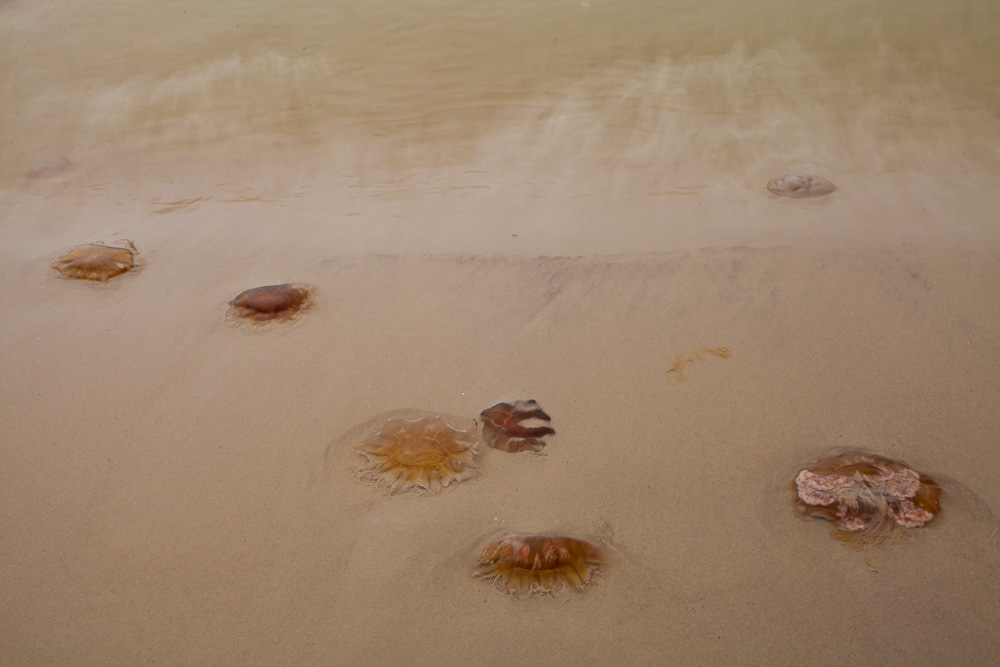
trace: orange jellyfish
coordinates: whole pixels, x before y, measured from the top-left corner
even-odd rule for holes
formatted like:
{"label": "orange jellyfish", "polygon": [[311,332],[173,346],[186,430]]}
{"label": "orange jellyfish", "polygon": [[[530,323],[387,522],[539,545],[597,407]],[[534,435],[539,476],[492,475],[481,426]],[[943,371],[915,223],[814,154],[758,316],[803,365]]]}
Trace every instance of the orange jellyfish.
{"label": "orange jellyfish", "polygon": [[461,483],[481,477],[481,448],[475,420],[430,413],[407,412],[379,420],[366,429],[362,441],[353,445],[358,461],[355,474],[359,481],[386,490],[391,495],[412,491],[418,493],[439,494]]}
{"label": "orange jellyfish", "polygon": [[116,241],[123,244],[123,247],[107,246],[99,242],[75,247],[53,260],[52,267],[63,276],[69,278],[104,282],[114,277],[133,269],[136,264],[135,256],[137,252],[131,241]]}
{"label": "orange jellyfish", "polygon": [[767,185],[768,191],[777,196],[793,198],[813,198],[828,195],[836,190],[836,186],[830,181],[822,177],[801,173],[791,173],[771,180]]}
{"label": "orange jellyfish", "polygon": [[290,322],[311,307],[312,289],[306,285],[282,284],[254,288],[241,293],[232,300],[226,316],[231,322],[246,321],[258,325],[274,322]]}
{"label": "orange jellyfish", "polygon": [[546,443],[541,439],[556,432],[547,425],[551,420],[535,400],[523,400],[512,403],[500,403],[485,410],[481,414],[483,421],[483,435],[486,442],[491,448],[512,453],[527,451],[539,453]]}
{"label": "orange jellyfish", "polygon": [[493,583],[498,590],[519,598],[534,595],[551,595],[566,587],[581,591],[588,586],[608,563],[606,552],[595,544],[571,537],[509,534],[487,545],[483,550],[473,576]]}
{"label": "orange jellyfish", "polygon": [[687,357],[675,357],[671,367],[666,373],[676,373],[676,379],[679,383],[685,380],[684,368],[687,364],[704,359],[703,354],[716,356],[723,359],[729,358],[730,353],[727,347],[709,348],[702,345],[697,348],[693,354]]}
{"label": "orange jellyfish", "polygon": [[933,479],[912,469],[904,463],[876,455],[857,452],[848,452],[825,458],[799,472],[794,481],[796,509],[802,514],[830,520],[835,524],[834,537],[856,548],[877,546],[908,535],[903,530],[922,527],[940,512],[939,500],[942,490]]}

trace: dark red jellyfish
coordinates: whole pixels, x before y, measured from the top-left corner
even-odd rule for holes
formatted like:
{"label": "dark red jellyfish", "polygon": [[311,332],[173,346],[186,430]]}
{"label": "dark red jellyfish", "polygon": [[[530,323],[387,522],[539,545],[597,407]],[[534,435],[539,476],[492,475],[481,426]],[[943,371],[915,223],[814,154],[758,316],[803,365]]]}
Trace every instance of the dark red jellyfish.
{"label": "dark red jellyfish", "polygon": [[75,247],[53,260],[52,267],[63,276],[69,278],[103,282],[133,269],[136,264],[135,257],[137,252],[131,241],[115,241],[124,244],[120,247],[110,246],[99,243],[87,244]]}
{"label": "dark red jellyfish", "polygon": [[306,285],[290,284],[256,287],[241,293],[232,300],[226,318],[235,322],[244,321],[254,325],[260,325],[275,322],[289,322],[294,320],[302,313],[308,310],[311,306],[312,289]]}
{"label": "dark red jellyfish", "polygon": [[932,479],[901,462],[877,455],[858,452],[847,452],[825,458],[799,472],[794,481],[796,509],[803,515],[818,517],[834,522],[836,528],[833,533],[836,538],[856,548],[875,546],[906,536],[905,530],[923,527],[940,512],[941,487]]}
{"label": "dark red jellyfish", "polygon": [[803,173],[791,173],[771,180],[767,185],[768,191],[777,196],[793,198],[813,198],[828,195],[836,190],[836,186],[830,181],[822,177]]}
{"label": "dark red jellyfish", "polygon": [[472,576],[493,583],[498,590],[519,598],[534,595],[552,595],[565,587],[581,591],[587,587],[609,562],[604,549],[593,543],[571,537],[538,535],[508,534],[493,541],[484,548]]}
{"label": "dark red jellyfish", "polygon": [[556,433],[548,424],[551,420],[535,400],[521,400],[510,403],[500,403],[485,410],[481,414],[483,421],[483,435],[486,442],[491,448],[512,453],[527,451],[538,453],[545,447],[544,437]]}

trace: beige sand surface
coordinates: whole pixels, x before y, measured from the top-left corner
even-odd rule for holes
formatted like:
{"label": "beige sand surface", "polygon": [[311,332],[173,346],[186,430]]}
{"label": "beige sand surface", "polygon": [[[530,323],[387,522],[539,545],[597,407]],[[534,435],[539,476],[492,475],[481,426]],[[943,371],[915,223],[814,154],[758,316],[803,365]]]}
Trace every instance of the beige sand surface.
{"label": "beige sand surface", "polygon": [[[1000,411],[1000,138],[996,8],[985,1],[948,13],[933,3],[846,3],[802,13],[795,3],[469,3],[302,4],[294,9],[234,4],[35,4],[17,0],[0,6],[3,159],[0,191],[0,665],[692,664],[981,664],[1000,653]],[[488,452],[485,477],[437,497],[386,497],[353,480],[342,434],[385,411],[413,408],[472,417],[500,400],[538,399],[558,431],[541,457]],[[914,540],[861,555],[828,537],[829,524],[794,516],[788,484],[798,468],[839,448],[864,448],[907,461],[945,487],[944,513]],[[470,577],[479,545],[506,530],[563,531],[606,541],[614,566],[587,593],[517,601]],[[316,307],[292,325],[251,332],[225,324],[227,302],[244,289],[278,281],[315,285]],[[131,238],[141,250],[142,268],[104,285],[63,280],[48,268],[51,258],[77,243]],[[838,183],[838,191],[821,201],[786,201],[766,194],[767,179],[789,170],[815,171]],[[24,178],[31,164],[54,155],[74,160],[76,170],[50,179]],[[689,364],[679,382],[671,363],[704,345],[732,352]]]}

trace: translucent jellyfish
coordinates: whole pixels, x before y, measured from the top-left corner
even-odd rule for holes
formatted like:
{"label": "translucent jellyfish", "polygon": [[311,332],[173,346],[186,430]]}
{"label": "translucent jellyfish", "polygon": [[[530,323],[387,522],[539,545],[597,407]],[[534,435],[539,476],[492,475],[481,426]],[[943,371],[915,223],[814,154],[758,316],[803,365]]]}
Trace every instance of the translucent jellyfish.
{"label": "translucent jellyfish", "polygon": [[133,269],[136,265],[135,256],[137,252],[131,241],[115,241],[124,245],[120,247],[108,246],[101,243],[87,244],[75,247],[53,260],[52,267],[65,277],[76,279],[99,281],[103,282]]}
{"label": "translucent jellyfish", "polygon": [[569,537],[557,536],[508,534],[487,545],[483,550],[473,576],[493,583],[498,590],[519,598],[534,595],[552,595],[564,587],[580,591],[584,590],[609,562],[605,550],[592,543]]}
{"label": "translucent jellyfish", "polygon": [[703,355],[710,355],[725,359],[729,358],[730,352],[727,347],[709,348],[705,346],[699,346],[692,355],[685,357],[675,357],[671,367],[666,373],[676,373],[676,379],[679,383],[685,380],[685,376],[684,367],[691,362],[703,360]]}
{"label": "translucent jellyfish", "polygon": [[388,491],[390,495],[408,492],[439,494],[463,482],[477,479],[482,476],[481,464],[482,450],[475,420],[439,414],[412,412],[394,415],[377,421],[364,430],[361,441],[352,444],[357,456],[356,477],[362,482]]}
{"label": "translucent jellyfish", "polygon": [[72,162],[64,158],[46,158],[35,163],[26,171],[26,177],[33,179],[47,179],[59,177],[69,173],[74,170],[75,166]]}
{"label": "translucent jellyfish", "polygon": [[486,442],[491,448],[512,453],[527,451],[539,453],[546,443],[541,439],[556,432],[547,425],[551,419],[534,400],[522,400],[511,403],[500,403],[482,412],[483,424],[483,435]]}
{"label": "translucent jellyfish", "polygon": [[305,285],[283,284],[279,285],[257,287],[240,293],[230,303],[231,307],[226,314],[227,319],[236,322],[245,321],[255,325],[277,322],[290,322],[311,307],[312,289]]}
{"label": "translucent jellyfish", "polygon": [[916,471],[901,462],[876,455],[857,452],[848,452],[823,459],[799,472],[794,481],[796,507],[800,513],[830,520],[835,524],[834,537],[856,548],[876,546],[908,535],[904,530],[922,527],[940,512],[939,498],[942,490],[931,478]]}
{"label": "translucent jellyfish", "polygon": [[830,181],[822,177],[800,173],[792,173],[771,180],[767,185],[768,191],[777,196],[795,198],[814,198],[830,194],[836,190],[836,186]]}

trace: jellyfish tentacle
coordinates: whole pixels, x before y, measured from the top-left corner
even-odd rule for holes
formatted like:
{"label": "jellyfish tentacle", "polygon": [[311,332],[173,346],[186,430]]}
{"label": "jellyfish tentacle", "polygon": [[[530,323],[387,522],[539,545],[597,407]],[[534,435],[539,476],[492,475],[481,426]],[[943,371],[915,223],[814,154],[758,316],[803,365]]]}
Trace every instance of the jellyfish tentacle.
{"label": "jellyfish tentacle", "polygon": [[390,487],[390,494],[396,494],[408,488],[408,484],[417,471],[411,468],[400,467],[400,473],[393,482]]}
{"label": "jellyfish tentacle", "polygon": [[566,564],[561,570],[561,571],[569,583],[579,588],[583,586],[586,582],[586,580],[573,565]]}

